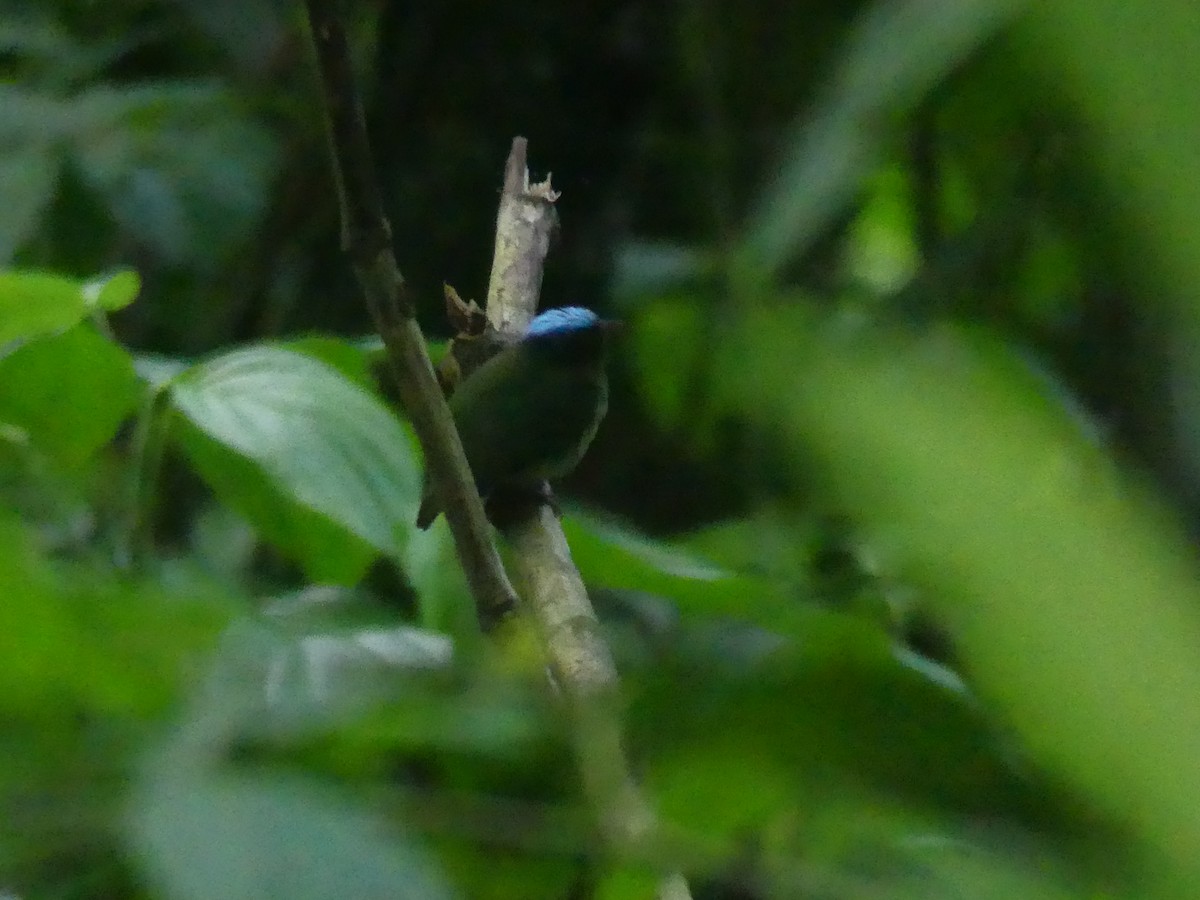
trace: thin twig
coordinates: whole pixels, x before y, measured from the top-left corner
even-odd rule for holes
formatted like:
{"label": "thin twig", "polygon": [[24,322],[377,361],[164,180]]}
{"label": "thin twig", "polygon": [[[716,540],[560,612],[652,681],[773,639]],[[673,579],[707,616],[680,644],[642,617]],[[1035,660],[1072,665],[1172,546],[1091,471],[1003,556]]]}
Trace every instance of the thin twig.
{"label": "thin twig", "polygon": [[150,530],[155,501],[155,487],[158,483],[165,445],[166,419],[163,408],[163,390],[157,387],[144,401],[134,424],[129,454],[134,464],[130,467],[130,477],[126,487],[124,521],[116,536],[114,558],[118,568],[132,570],[139,568],[146,559],[148,550],[151,545]]}
{"label": "thin twig", "polygon": [[[544,504],[528,517],[505,525],[505,535],[513,550],[513,565],[547,652],[555,679],[562,689],[573,719],[573,734],[584,787],[607,843],[618,851],[642,845],[658,831],[656,818],[631,775],[622,743],[617,670],[556,515]],[[557,220],[553,204],[558,197],[548,180],[530,186],[526,164],[526,140],[515,137],[507,163],[497,225],[495,257],[489,285],[487,316],[492,327],[502,333],[523,330],[535,313],[550,236]],[[691,896],[683,876],[664,872],[657,894],[663,900],[686,900]]]}
{"label": "thin twig", "polygon": [[351,260],[375,324],[386,347],[389,365],[400,396],[421,444],[435,489],[439,494],[482,627],[489,630],[516,605],[516,595],[504,571],[454,424],[434,373],[414,311],[392,251],[390,227],[384,215],[359,97],[355,86],[345,32],[330,0],[306,0],[329,124],[331,150],[342,218],[342,245]]}

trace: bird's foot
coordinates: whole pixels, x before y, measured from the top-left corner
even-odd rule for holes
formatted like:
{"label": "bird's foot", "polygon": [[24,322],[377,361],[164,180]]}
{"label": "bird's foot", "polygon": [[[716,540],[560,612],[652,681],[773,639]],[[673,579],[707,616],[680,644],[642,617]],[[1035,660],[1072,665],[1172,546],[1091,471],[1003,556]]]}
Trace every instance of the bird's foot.
{"label": "bird's foot", "polygon": [[489,518],[496,527],[503,530],[534,516],[542,505],[548,505],[560,519],[562,511],[548,483],[544,481],[535,486],[507,487],[494,490],[487,499],[486,507]]}

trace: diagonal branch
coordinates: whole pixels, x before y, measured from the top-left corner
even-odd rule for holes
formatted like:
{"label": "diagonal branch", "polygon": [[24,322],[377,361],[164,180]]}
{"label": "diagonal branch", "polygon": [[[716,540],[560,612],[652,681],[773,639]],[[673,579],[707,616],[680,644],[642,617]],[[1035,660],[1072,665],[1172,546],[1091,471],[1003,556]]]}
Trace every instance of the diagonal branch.
{"label": "diagonal branch", "polygon": [[330,0],[305,0],[329,123],[330,147],[342,218],[342,245],[352,263],[376,327],[386,347],[388,362],[400,396],[421,444],[435,489],[439,492],[466,578],[474,599],[481,626],[487,631],[516,606],[516,595],[504,571],[448,407],[438,385],[414,311],[392,251],[390,227],[384,215],[367,136],[361,104],[355,86],[345,32]]}
{"label": "diagonal branch", "polygon": [[[657,836],[656,818],[631,775],[622,742],[617,671],[558,519],[544,504],[529,516],[506,525],[504,532],[513,550],[513,565],[549,657],[552,672],[565,697],[573,720],[573,737],[584,786],[607,844],[618,850],[642,846]],[[487,314],[491,326],[501,333],[524,330],[536,311],[549,239],[556,222],[553,204],[558,196],[548,182],[529,185],[525,138],[515,138],[507,162],[498,218],[493,267],[488,291]],[[659,900],[690,900],[686,881],[678,873],[664,873],[658,891]]]}

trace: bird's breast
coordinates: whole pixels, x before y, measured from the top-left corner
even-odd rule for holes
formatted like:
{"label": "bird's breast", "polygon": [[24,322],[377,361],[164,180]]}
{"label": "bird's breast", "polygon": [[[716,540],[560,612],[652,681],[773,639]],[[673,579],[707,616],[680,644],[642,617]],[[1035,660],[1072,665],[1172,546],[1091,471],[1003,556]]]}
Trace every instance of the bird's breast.
{"label": "bird's breast", "polygon": [[[564,415],[573,420],[573,440],[559,453],[542,460],[531,474],[534,480],[554,480],[568,474],[579,463],[593,440],[607,411],[608,403],[608,386],[605,377],[589,380],[578,397],[579,402],[575,404],[570,412],[558,411],[557,415]],[[546,422],[552,429],[557,423]],[[581,409],[586,415],[580,415]]]}

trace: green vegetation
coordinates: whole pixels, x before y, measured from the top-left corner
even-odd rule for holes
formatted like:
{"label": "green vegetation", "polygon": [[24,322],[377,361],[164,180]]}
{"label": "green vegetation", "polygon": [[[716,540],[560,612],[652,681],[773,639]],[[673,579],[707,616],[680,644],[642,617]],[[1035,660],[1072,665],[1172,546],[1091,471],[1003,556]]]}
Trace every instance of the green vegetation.
{"label": "green vegetation", "polygon": [[444,522],[418,532],[421,453],[382,376],[381,353],[339,245],[336,203],[302,8],[273,0],[54,2],[0,8],[0,898],[630,898],[651,896],[660,868],[684,870],[696,898],[1200,897],[1200,566],[1200,171],[1200,8],[1174,0],[1146,9],[1114,0],[886,0],[752,6],[703,0],[673,6],[358,4],[347,10],[398,258],[430,334],[445,336],[440,282],[483,299],[501,163],[515,133],[561,189],[562,241],[550,254],[543,301],[600,308],[630,325],[614,360],[611,413],[579,471],[561,488],[565,530],[621,668],[629,759],[664,828],[646,847],[604,848],[583,795],[564,716],[527,627],[481,636]]}

